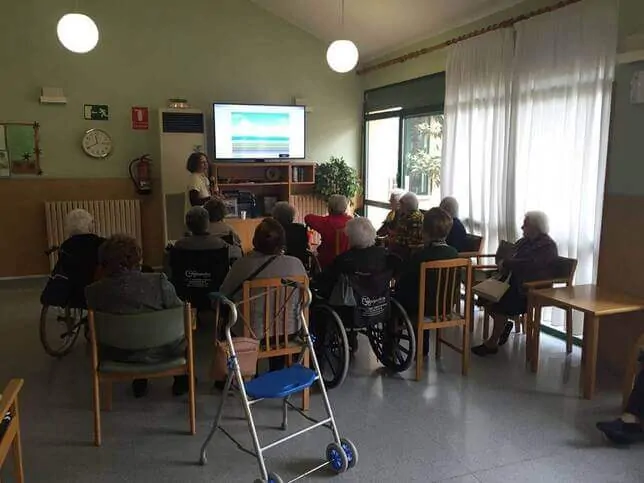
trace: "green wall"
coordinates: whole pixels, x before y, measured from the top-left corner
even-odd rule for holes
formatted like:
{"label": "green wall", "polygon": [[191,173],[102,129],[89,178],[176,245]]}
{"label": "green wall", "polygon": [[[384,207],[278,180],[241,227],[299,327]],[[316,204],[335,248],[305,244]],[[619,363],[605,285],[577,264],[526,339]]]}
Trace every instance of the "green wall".
{"label": "green wall", "polygon": [[[361,84],[356,75],[335,75],[326,65],[324,43],[259,8],[247,0],[79,0],[12,0],[4,3],[0,22],[0,120],[38,121],[41,125],[44,175],[50,177],[125,177],[128,160],[148,152],[158,159],[158,124],[156,109],[165,106],[169,97],[186,97],[193,107],[201,109],[209,116],[212,101],[291,103],[295,97],[304,98],[312,109],[308,116],[308,159],[322,162],[332,155],[341,155],[357,167],[360,154]],[[96,50],[84,55],[69,53],[59,43],[55,34],[58,19],[76,5],[98,23],[101,37]],[[85,156],[80,148],[81,133],[92,127],[104,128],[112,134],[115,142],[114,152],[108,159],[98,161]],[[151,112],[150,131],[132,131],[130,123],[130,107],[149,106]],[[42,86],[62,87],[68,99],[67,105],[41,105],[38,100]],[[109,104],[110,121],[92,122],[83,120],[83,107],[86,103]]]}

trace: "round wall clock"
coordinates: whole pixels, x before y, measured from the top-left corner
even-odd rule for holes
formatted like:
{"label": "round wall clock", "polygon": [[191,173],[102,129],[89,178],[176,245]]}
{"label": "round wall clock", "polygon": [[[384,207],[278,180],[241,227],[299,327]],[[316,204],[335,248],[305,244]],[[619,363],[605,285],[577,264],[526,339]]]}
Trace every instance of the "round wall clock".
{"label": "round wall clock", "polygon": [[113,146],[113,142],[111,136],[105,131],[101,129],[90,129],[84,133],[81,146],[84,152],[89,156],[95,158],[105,158],[111,153]]}
{"label": "round wall clock", "polygon": [[275,182],[280,180],[281,176],[280,170],[276,167],[270,167],[266,169],[265,174],[266,179],[270,182]]}

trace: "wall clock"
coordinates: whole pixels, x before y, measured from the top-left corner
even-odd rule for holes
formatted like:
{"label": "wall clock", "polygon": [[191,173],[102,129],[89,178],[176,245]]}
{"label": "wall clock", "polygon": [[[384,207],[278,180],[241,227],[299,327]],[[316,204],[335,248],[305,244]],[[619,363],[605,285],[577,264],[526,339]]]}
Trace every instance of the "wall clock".
{"label": "wall clock", "polygon": [[105,158],[112,152],[113,144],[111,136],[105,131],[101,129],[90,129],[84,133],[81,145],[84,152],[89,156],[95,158]]}

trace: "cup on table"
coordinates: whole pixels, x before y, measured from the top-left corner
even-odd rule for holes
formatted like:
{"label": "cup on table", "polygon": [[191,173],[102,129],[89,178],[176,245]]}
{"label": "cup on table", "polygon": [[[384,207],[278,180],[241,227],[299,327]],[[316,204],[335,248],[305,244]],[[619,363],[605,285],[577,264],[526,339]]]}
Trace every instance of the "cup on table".
{"label": "cup on table", "polygon": [[247,218],[247,212],[245,211],[240,211],[240,217],[243,221],[244,220]]}

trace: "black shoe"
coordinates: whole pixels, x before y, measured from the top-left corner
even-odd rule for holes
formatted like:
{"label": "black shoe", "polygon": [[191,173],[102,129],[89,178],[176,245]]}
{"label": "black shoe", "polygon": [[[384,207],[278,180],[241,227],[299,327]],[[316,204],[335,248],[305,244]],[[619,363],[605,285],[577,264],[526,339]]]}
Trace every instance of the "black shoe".
{"label": "black shoe", "polygon": [[613,443],[619,445],[627,445],[639,442],[644,442],[644,430],[640,424],[636,423],[626,423],[620,419],[607,422],[600,422],[596,423],[596,427]]}
{"label": "black shoe", "polygon": [[132,385],[133,393],[135,398],[141,398],[146,396],[148,392],[148,379],[136,379],[132,381]]}
{"label": "black shoe", "polygon": [[512,331],[514,327],[514,326],[513,322],[508,321],[505,326],[503,331],[499,338],[498,345],[502,346],[508,342],[509,336]]}
{"label": "black shoe", "polygon": [[489,355],[493,355],[498,353],[498,348],[490,348],[484,344],[480,344],[482,345],[472,347],[471,350],[474,354],[483,357]]}
{"label": "black shoe", "polygon": [[172,396],[180,396],[188,393],[189,389],[189,380],[187,374],[182,376],[175,376],[174,381],[172,387]]}

